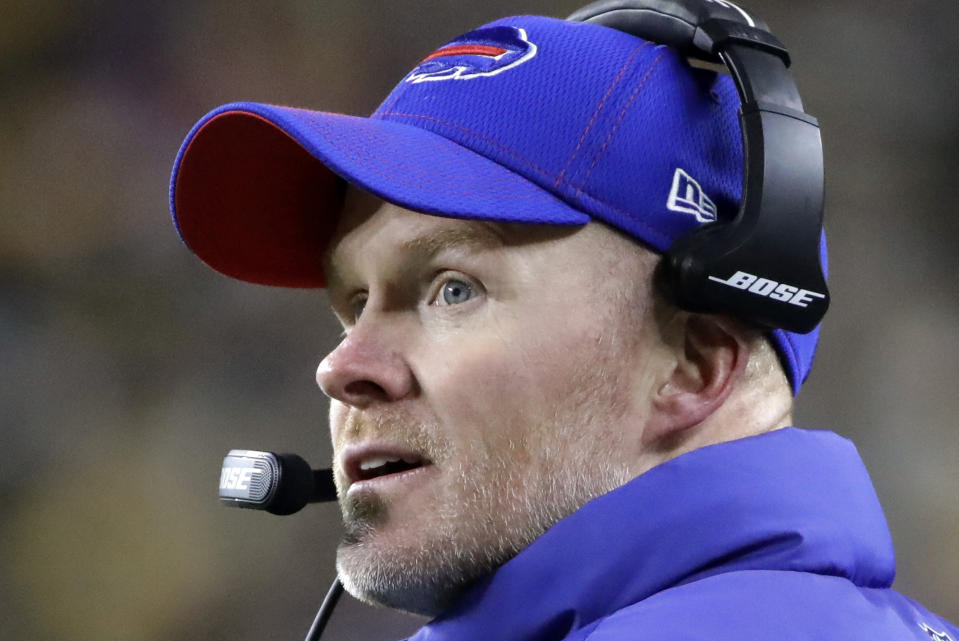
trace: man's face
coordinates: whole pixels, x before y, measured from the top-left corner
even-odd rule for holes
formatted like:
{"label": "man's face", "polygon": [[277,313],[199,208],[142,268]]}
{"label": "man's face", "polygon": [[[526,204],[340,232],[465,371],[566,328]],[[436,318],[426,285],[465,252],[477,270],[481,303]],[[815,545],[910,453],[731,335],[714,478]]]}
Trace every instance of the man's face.
{"label": "man's face", "polygon": [[338,570],[349,591],[364,600],[428,615],[438,614],[472,581],[505,562],[556,522],[589,500],[626,482],[636,471],[649,386],[649,258],[642,249],[599,224],[571,228],[483,223],[422,215],[364,197],[350,197],[326,264],[331,304],[346,330],[340,345],[321,362],[316,380],[332,399],[330,416],[336,478],[346,533],[338,552]]}

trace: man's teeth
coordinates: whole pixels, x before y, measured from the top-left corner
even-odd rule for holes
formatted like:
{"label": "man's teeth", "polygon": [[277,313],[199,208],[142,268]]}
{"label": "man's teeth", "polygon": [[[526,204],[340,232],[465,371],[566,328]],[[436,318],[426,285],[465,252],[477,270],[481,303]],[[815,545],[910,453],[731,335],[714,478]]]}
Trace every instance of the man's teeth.
{"label": "man's teeth", "polygon": [[368,459],[361,462],[360,469],[366,471],[380,467],[381,467],[391,462],[395,463],[400,461],[402,459],[396,458],[376,458],[372,459]]}
{"label": "man's teeth", "polygon": [[360,464],[360,470],[367,471],[381,467],[382,467],[390,463],[398,463],[403,462],[411,465],[415,465],[419,462],[413,458],[401,457],[391,458],[383,457],[381,458],[374,458],[363,460]]}

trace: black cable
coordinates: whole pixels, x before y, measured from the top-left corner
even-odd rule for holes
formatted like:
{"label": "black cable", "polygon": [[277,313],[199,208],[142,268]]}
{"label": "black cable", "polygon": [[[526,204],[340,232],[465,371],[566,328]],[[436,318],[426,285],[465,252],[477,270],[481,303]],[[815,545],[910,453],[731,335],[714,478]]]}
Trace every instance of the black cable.
{"label": "black cable", "polygon": [[337,577],[333,582],[320,607],[309,631],[304,641],[319,641],[320,637],[326,626],[332,614],[334,608],[343,592],[343,586]]}

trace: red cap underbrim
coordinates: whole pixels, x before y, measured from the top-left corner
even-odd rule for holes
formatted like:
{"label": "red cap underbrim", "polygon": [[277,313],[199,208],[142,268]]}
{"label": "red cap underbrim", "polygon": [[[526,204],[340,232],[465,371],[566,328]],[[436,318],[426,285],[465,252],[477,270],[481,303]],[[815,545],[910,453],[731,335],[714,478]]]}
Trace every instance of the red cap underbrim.
{"label": "red cap underbrim", "polygon": [[181,238],[196,255],[219,272],[248,282],[293,287],[325,287],[321,258],[335,229],[347,181],[388,201],[419,212],[447,217],[535,223],[582,225],[591,219],[526,179],[479,154],[430,131],[402,123],[251,103],[239,103],[218,108],[200,121],[186,139],[175,164],[171,185],[171,210]]}

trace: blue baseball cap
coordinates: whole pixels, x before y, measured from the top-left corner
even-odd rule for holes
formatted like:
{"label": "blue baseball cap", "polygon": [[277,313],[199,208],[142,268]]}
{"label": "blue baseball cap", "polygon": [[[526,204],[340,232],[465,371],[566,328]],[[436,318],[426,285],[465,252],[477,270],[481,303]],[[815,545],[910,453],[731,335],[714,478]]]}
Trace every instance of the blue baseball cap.
{"label": "blue baseball cap", "polygon": [[[369,118],[247,102],[229,103],[208,113],[191,129],[176,158],[170,188],[171,211],[180,237],[204,262],[230,277],[262,284],[297,287],[325,287],[321,258],[336,224],[347,182],[407,209],[443,217],[560,225],[582,225],[594,219],[613,226],[660,253],[696,227],[736,215],[741,196],[743,160],[737,93],[729,76],[693,68],[675,51],[606,27],[542,17],[524,16],[501,19],[454,39],[426,57],[398,85]],[[818,328],[806,335],[776,330],[769,333],[795,394],[809,374],[818,338]]]}

